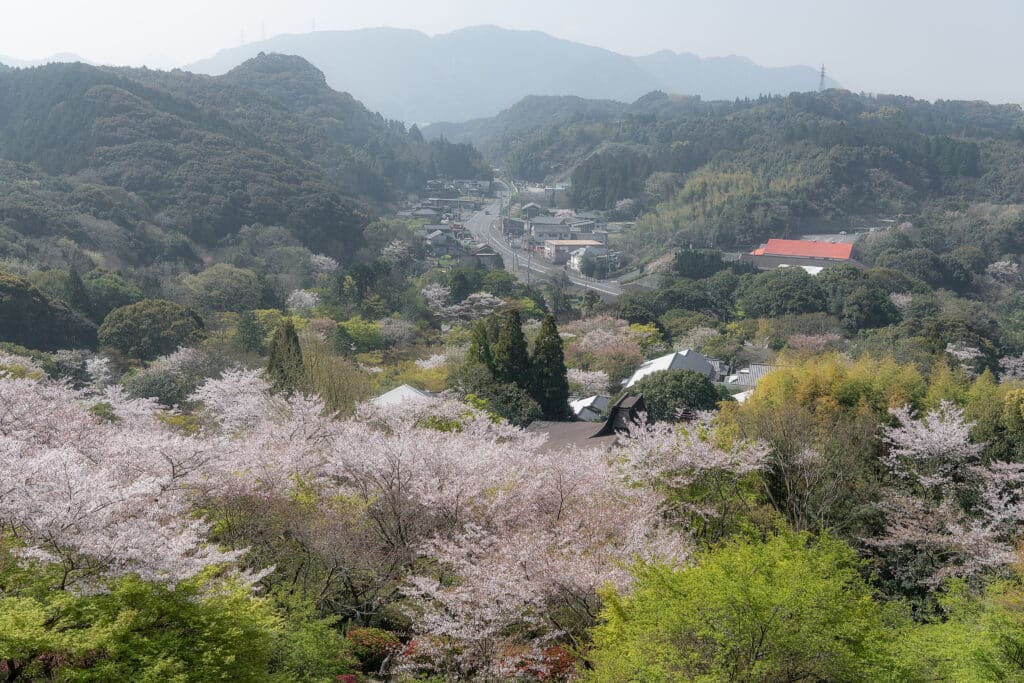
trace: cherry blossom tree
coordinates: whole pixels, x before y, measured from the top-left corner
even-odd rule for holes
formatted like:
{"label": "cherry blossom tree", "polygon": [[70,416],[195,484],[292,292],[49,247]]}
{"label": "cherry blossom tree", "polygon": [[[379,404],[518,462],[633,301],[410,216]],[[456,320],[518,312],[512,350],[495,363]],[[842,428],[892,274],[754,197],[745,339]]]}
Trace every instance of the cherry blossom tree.
{"label": "cherry blossom tree", "polygon": [[449,324],[461,322],[472,322],[501,311],[507,307],[506,302],[499,298],[487,292],[478,292],[471,294],[460,302],[453,304],[448,304],[451,294],[450,288],[440,284],[434,283],[423,288],[421,292],[431,312],[443,322]]}
{"label": "cherry blossom tree", "polygon": [[571,391],[578,396],[588,396],[606,394],[609,390],[609,378],[606,372],[598,370],[593,371],[583,370],[576,368],[569,368],[567,371],[567,378]]}
{"label": "cherry blossom tree", "polygon": [[427,661],[434,670],[465,678],[502,676],[514,669],[544,670],[545,650],[558,643],[580,643],[598,615],[601,586],[629,587],[629,563],[644,558],[676,564],[686,561],[695,534],[706,533],[711,522],[736,513],[715,497],[680,502],[688,485],[740,486],[762,467],[763,451],[754,444],[725,449],[705,420],[688,433],[657,426],[639,430],[615,449],[547,449],[543,439],[454,400],[386,407],[362,404],[350,419],[335,419],[315,397],[272,395],[258,371],[231,369],[206,381],[189,397],[201,428],[194,434],[175,429],[177,413],[160,409],[154,401],[130,398],[115,384],[94,395],[44,378],[0,378],[0,525],[26,562],[51,563],[63,569],[59,588],[101,589],[106,579],[131,574],[170,586],[217,566],[242,573],[246,580],[306,597],[322,612],[367,625],[399,601],[408,608],[418,653],[394,662],[399,669]]}
{"label": "cherry blossom tree", "polygon": [[195,575],[210,565],[235,563],[245,551],[223,551],[205,542],[206,523],[190,514],[185,483],[218,451],[216,442],[199,442],[170,432],[154,418],[154,403],[129,399],[118,389],[109,388],[105,397],[110,419],[99,419],[90,413],[82,395],[63,384],[23,379],[0,382],[0,524],[17,542],[19,551],[25,558],[57,563],[65,569],[60,587],[83,586],[99,578],[133,573],[151,581],[172,584]]}
{"label": "cherry blossom tree", "polygon": [[336,272],[339,266],[338,262],[334,259],[328,256],[321,254],[314,254],[310,256],[310,263],[313,269],[317,273],[330,274]]}
{"label": "cherry blossom tree", "polygon": [[320,302],[320,298],[318,294],[309,290],[297,289],[289,294],[286,301],[286,305],[289,311],[295,314],[303,314],[315,308]]}
{"label": "cherry blossom tree", "polygon": [[951,402],[942,402],[939,407],[918,418],[906,407],[891,411],[898,424],[883,430],[883,440],[887,448],[882,456],[882,462],[894,478],[881,503],[887,522],[886,532],[880,537],[869,539],[869,544],[882,552],[892,552],[909,549],[916,553],[920,564],[931,567],[931,574],[915,578],[931,587],[950,576],[968,576],[1014,562],[1013,546],[1024,522],[1024,466],[1017,463],[994,462],[986,464],[981,462],[984,445],[969,441],[973,423],[965,419],[963,410]]}

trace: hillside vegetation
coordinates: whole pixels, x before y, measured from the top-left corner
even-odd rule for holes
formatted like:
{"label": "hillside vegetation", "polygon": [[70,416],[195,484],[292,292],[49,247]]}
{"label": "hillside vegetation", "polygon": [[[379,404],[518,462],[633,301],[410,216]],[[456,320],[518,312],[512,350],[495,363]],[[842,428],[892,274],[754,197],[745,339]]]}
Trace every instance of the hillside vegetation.
{"label": "hillside vegetation", "polygon": [[[632,216],[645,213],[631,239],[636,250],[645,253],[669,244],[745,248],[771,237],[791,236],[830,227],[845,228],[858,220],[913,213],[944,202],[1017,203],[1024,197],[1024,117],[1019,106],[966,102],[929,102],[894,96],[865,97],[839,90],[715,103],[652,92],[630,105],[565,98],[530,98],[492,119],[427,129],[427,134],[443,133],[450,139],[472,142],[517,178],[529,181],[569,181],[573,204],[580,209],[617,209]],[[633,200],[625,209],[619,202]]]}
{"label": "hillside vegetation", "polygon": [[24,258],[49,252],[62,239],[127,261],[196,260],[194,245],[208,246],[250,224],[282,225],[306,245],[341,256],[352,254],[361,244],[363,228],[381,203],[419,189],[428,178],[439,176],[487,176],[489,172],[470,146],[424,141],[417,131],[371,113],[349,96],[330,90],[321,73],[299,58],[263,54],[221,78],[138,70],[111,70],[79,64],[61,64],[0,72],[0,175],[0,257]]}

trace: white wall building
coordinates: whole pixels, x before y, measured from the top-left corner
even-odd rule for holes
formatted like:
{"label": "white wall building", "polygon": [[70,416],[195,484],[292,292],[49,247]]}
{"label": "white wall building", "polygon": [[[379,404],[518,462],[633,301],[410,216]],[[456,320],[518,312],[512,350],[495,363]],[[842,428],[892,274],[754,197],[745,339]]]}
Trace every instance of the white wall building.
{"label": "white wall building", "polygon": [[691,349],[686,349],[644,362],[629,379],[623,381],[625,388],[629,388],[645,377],[654,373],[667,370],[689,370],[705,375],[712,381],[717,380],[717,374],[715,369],[703,355]]}

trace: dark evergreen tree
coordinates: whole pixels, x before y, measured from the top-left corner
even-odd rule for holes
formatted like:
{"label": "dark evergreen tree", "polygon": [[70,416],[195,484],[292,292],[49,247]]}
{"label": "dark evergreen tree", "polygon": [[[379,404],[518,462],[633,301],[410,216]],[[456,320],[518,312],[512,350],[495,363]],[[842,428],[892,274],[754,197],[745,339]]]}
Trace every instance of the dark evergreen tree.
{"label": "dark evergreen tree", "polygon": [[493,373],[494,369],[494,361],[491,346],[491,336],[486,322],[482,320],[476,322],[472,327],[470,344],[468,354],[469,360],[482,366],[486,367],[489,372]]}
{"label": "dark evergreen tree", "polygon": [[356,350],[356,343],[355,341],[344,325],[338,324],[335,328],[331,336],[331,342],[334,352],[343,356],[350,356],[354,354]]}
{"label": "dark evergreen tree", "polygon": [[276,329],[270,343],[268,363],[266,371],[273,392],[291,394],[297,391],[304,391],[307,386],[303,364],[301,346],[292,319],[288,319]]}
{"label": "dark evergreen tree", "polygon": [[531,385],[530,378],[531,366],[525,338],[522,331],[521,317],[518,310],[512,309],[507,314],[498,335],[496,343],[492,346],[493,370],[495,378],[500,382],[517,384],[523,388],[528,390]]}
{"label": "dark evergreen tree", "polygon": [[240,314],[238,322],[236,325],[234,336],[234,342],[237,348],[243,352],[261,354],[265,351],[264,344],[263,335],[258,325],[255,317],[251,311],[245,311]]}
{"label": "dark evergreen tree", "polygon": [[571,415],[568,403],[569,391],[563,352],[563,344],[553,316],[549,314],[543,322],[535,342],[532,360],[532,388],[531,395],[541,408],[544,418],[551,420],[568,420]]}
{"label": "dark evergreen tree", "polygon": [[631,392],[635,394],[642,394],[645,400],[648,419],[652,421],[675,421],[683,410],[713,410],[722,398],[718,390],[708,377],[700,373],[687,370],[665,370],[648,375],[634,385]]}
{"label": "dark evergreen tree", "polygon": [[72,266],[69,271],[68,288],[68,305],[77,312],[88,315],[91,311],[90,301],[83,281],[76,268]]}

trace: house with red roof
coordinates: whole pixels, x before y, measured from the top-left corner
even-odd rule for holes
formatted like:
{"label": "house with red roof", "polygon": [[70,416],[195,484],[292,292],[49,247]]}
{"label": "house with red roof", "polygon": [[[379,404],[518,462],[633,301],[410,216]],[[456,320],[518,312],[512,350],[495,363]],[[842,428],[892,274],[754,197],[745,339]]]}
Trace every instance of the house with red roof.
{"label": "house with red roof", "polygon": [[781,239],[772,238],[766,245],[740,257],[742,260],[750,262],[761,270],[770,270],[782,267],[801,267],[813,272],[840,263],[845,263],[859,267],[863,266],[852,258],[853,243]]}

